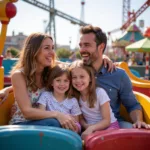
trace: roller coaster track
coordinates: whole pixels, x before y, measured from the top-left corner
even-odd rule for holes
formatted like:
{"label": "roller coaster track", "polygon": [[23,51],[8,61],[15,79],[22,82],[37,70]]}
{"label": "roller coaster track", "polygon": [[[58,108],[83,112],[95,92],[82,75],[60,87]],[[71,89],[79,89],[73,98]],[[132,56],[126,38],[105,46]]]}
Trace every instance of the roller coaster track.
{"label": "roller coaster track", "polygon": [[84,22],[71,16],[56,9],[51,8],[47,5],[40,2],[36,0],[21,0],[23,1],[33,5],[44,10],[55,14],[56,15],[69,21],[73,24],[77,24],[81,26],[87,25],[88,24]]}

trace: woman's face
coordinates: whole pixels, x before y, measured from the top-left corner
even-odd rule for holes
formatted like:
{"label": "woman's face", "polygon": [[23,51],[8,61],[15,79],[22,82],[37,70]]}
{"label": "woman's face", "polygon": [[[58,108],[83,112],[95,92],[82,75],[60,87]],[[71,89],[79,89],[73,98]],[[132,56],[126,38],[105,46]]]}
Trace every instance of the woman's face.
{"label": "woman's face", "polygon": [[40,49],[40,50],[37,56],[37,60],[36,58],[38,65],[36,66],[40,67],[44,67],[42,68],[46,67],[51,66],[54,60],[54,57],[55,55],[53,42],[50,38],[46,38],[42,43]]}

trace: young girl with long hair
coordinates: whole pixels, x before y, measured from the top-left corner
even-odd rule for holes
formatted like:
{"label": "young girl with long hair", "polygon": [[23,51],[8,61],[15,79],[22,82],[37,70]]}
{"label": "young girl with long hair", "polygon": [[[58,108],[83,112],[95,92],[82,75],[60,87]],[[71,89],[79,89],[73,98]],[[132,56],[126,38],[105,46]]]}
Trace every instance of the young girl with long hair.
{"label": "young girl with long hair", "polygon": [[109,103],[110,99],[104,89],[100,88],[101,87],[96,87],[94,72],[93,68],[89,66],[84,65],[82,61],[76,61],[71,64],[70,68],[72,80],[72,86],[69,92],[69,95],[77,98],[83,115],[84,116],[80,118],[80,122],[82,126],[85,130],[82,134],[82,138],[96,131],[108,129],[118,129],[119,127],[118,123],[112,111]]}
{"label": "young girl with long hair", "polygon": [[[76,122],[76,132],[80,132],[81,130],[80,124],[78,123],[79,121],[79,116],[81,113],[81,111],[79,107],[78,102],[76,98],[68,98],[68,91],[70,87],[70,73],[68,68],[67,65],[63,64],[59,64],[53,68],[52,69],[49,76],[46,87],[46,91],[42,93],[39,99],[38,103],[40,104],[39,107],[40,109],[50,111],[57,111],[62,113],[71,115],[75,120]],[[70,129],[68,125],[67,129]]]}

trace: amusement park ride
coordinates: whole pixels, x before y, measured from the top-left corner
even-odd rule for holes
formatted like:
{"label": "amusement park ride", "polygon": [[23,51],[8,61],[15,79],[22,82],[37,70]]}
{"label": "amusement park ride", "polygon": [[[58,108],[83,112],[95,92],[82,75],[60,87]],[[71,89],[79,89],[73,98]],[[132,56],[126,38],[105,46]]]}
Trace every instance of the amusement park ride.
{"label": "amusement park ride", "polygon": [[[83,22],[83,21],[69,15],[63,12],[56,9],[55,10],[55,5],[54,0],[49,0],[49,5],[47,5],[43,3],[36,0],[21,0],[28,3],[32,5],[48,12],[50,12],[49,15],[49,22],[45,30],[46,34],[47,33],[49,32],[55,40],[55,48],[57,45],[56,43],[57,39],[56,35],[55,22],[55,16],[58,16],[69,21],[73,24],[76,24],[82,26],[87,25],[87,23]],[[84,0],[82,0],[82,3],[81,1],[82,9],[85,3]]]}
{"label": "amusement park ride", "polygon": [[[32,149],[40,150],[44,150],[53,149],[58,150],[62,149],[69,150],[82,150],[84,145],[84,150],[99,150],[97,149],[106,150],[121,150],[119,149],[126,150],[130,150],[134,149],[139,150],[149,150],[150,146],[150,130],[134,129],[105,130],[99,133],[99,131],[95,132],[96,133],[90,135],[86,138],[84,142],[81,140],[80,136],[73,132],[68,130],[56,128],[49,127],[31,126],[8,126],[8,122],[10,118],[10,110],[14,102],[14,98],[13,93],[10,93],[7,99],[3,101],[0,98],[0,149],[3,150],[11,149],[16,150],[34,150]],[[18,0],[4,0],[0,2],[0,19],[2,26],[1,28],[0,41],[0,89],[2,89],[4,85],[4,69],[2,66],[2,58],[3,60],[2,52],[6,36],[7,27],[10,19],[16,15],[16,8],[14,4],[12,4]],[[137,99],[140,103],[143,109],[143,117],[145,122],[150,124],[150,96],[147,96],[139,92],[134,92]],[[148,0],[142,7],[142,8],[137,11],[120,29],[126,29],[129,24],[139,16],[150,4],[150,0]],[[75,19],[53,8],[50,11],[53,13],[54,12],[59,16],[63,17],[68,20],[72,20],[72,22],[82,25],[85,25],[85,23]],[[49,7],[41,3],[34,0],[22,0],[36,5],[40,8],[49,11]],[[148,84],[150,82],[136,78],[132,75],[129,75],[129,77],[135,80],[134,86],[139,82],[138,86],[143,85],[144,83]],[[120,112],[123,117],[128,120],[129,117],[124,107],[122,107]],[[127,72],[128,67],[121,63],[120,67],[124,68]]]}
{"label": "amusement park ride", "polygon": [[[150,0],[147,0],[136,12],[132,11],[134,12],[130,12],[129,8],[130,10],[130,0],[128,0],[128,8],[127,6],[128,12],[127,11],[128,15],[128,18],[125,22],[125,18],[123,21],[123,25],[119,28],[113,30],[109,32],[108,33],[109,37],[112,33],[114,33],[118,31],[123,30],[123,31],[127,29],[133,21],[134,23],[138,17],[150,6]],[[126,13],[123,13],[123,17],[124,19],[124,14]],[[125,1],[127,0],[123,0]],[[124,8],[123,10],[125,10]]]}
{"label": "amusement park ride", "polygon": [[3,1],[0,1],[0,20],[2,25],[1,29],[0,40],[0,89],[2,89],[4,85],[4,67],[3,69],[2,64],[3,58],[2,53],[4,46],[4,45],[6,38],[7,27],[9,23],[11,18],[13,18],[16,14],[17,11],[16,10],[15,4],[14,6],[13,2],[17,2],[17,0],[7,0]]}

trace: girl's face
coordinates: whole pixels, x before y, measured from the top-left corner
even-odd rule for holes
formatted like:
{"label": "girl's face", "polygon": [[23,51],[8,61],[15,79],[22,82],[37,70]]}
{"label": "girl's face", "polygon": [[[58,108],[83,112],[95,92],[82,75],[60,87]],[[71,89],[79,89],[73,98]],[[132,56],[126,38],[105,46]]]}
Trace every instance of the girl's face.
{"label": "girl's face", "polygon": [[46,67],[51,66],[52,62],[53,62],[55,53],[54,50],[53,41],[49,38],[47,38],[42,42],[40,50],[37,56],[37,62],[39,67],[44,67],[42,68]]}
{"label": "girl's face", "polygon": [[82,92],[86,92],[88,90],[90,79],[90,77],[86,70],[85,70],[81,68],[75,68],[71,71],[72,77],[72,84],[75,89],[82,93]]}
{"label": "girl's face", "polygon": [[52,84],[54,92],[54,93],[61,94],[65,94],[65,92],[67,92],[69,88],[70,84],[70,80],[69,80],[67,75],[65,72],[64,74],[54,79]]}

